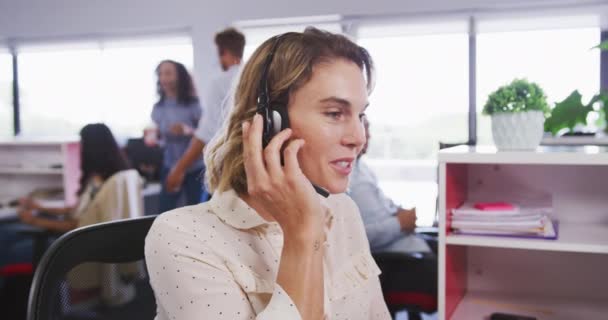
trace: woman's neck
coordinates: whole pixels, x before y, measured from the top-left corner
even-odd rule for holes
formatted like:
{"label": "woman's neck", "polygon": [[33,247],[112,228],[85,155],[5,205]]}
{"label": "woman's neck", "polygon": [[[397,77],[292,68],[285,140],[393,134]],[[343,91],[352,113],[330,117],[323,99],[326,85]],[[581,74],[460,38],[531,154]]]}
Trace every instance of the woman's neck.
{"label": "woman's neck", "polygon": [[175,99],[177,98],[177,92],[172,90],[171,91],[167,91],[165,92],[165,96],[166,98]]}

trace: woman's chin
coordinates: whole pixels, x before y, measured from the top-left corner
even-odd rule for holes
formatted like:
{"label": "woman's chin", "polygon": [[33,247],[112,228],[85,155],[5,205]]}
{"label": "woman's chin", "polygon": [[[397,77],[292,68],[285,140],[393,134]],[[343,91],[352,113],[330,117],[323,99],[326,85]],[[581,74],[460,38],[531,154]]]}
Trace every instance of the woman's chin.
{"label": "woman's chin", "polygon": [[333,181],[324,185],[327,187],[323,187],[331,194],[338,194],[346,192],[348,187],[348,181],[344,182],[338,181]]}
{"label": "woman's chin", "polygon": [[[308,178],[312,183],[326,190],[331,194],[338,194],[346,192],[348,188],[349,182],[349,176],[341,176],[333,175],[331,176],[319,176]],[[309,177],[308,176],[305,171],[305,176]]]}

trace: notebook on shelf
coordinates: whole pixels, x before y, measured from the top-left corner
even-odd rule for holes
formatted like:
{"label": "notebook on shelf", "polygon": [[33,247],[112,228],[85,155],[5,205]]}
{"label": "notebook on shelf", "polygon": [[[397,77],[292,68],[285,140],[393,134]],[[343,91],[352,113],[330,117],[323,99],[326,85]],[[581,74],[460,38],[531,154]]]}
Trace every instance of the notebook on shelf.
{"label": "notebook on shelf", "polygon": [[452,210],[451,219],[451,228],[453,233],[458,234],[534,238],[551,239],[557,239],[558,233],[558,222],[549,218],[553,208],[545,207],[529,207],[508,203],[489,203],[481,206],[476,203],[466,203],[459,208]]}

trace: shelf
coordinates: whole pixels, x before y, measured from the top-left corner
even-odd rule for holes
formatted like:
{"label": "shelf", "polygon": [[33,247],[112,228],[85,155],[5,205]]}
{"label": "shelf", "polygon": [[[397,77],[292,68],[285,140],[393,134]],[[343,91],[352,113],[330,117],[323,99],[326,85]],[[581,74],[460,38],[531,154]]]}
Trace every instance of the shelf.
{"label": "shelf", "polygon": [[572,145],[576,146],[585,145],[608,145],[608,137],[603,134],[595,136],[576,136],[544,137],[541,142],[541,145]]}
{"label": "shelf", "polygon": [[579,319],[604,319],[608,313],[608,306],[605,302],[566,298],[555,298],[532,296],[524,297],[505,294],[491,293],[477,293],[467,293],[458,305],[450,320],[487,319],[494,312],[512,313],[514,314],[532,316],[538,319],[566,320]]}
{"label": "shelf", "polygon": [[487,146],[460,146],[441,150],[438,157],[440,162],[447,163],[488,164],[537,164],[560,165],[608,165],[608,147],[590,146],[547,146],[539,147],[534,151],[497,151],[495,147]]}
{"label": "shelf", "polygon": [[14,220],[18,219],[16,208],[0,208],[0,222]]}
{"label": "shelf", "polygon": [[0,174],[21,175],[63,175],[63,168],[14,168],[0,167]]}
{"label": "shelf", "polygon": [[558,229],[558,240],[514,238],[506,237],[484,236],[476,236],[448,234],[446,238],[447,245],[475,246],[505,248],[556,251],[589,253],[608,254],[608,225],[560,223]]}
{"label": "shelf", "polygon": [[53,137],[31,137],[25,136],[23,137],[0,138],[0,146],[55,146],[59,147],[63,144],[70,143],[76,143],[80,141],[80,138],[77,136]]}

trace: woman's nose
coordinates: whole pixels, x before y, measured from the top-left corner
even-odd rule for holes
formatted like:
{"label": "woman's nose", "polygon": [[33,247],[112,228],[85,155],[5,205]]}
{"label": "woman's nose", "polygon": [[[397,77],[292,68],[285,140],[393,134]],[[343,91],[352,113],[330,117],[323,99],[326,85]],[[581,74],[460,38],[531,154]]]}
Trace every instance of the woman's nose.
{"label": "woman's nose", "polygon": [[364,145],[366,141],[366,136],[364,127],[362,123],[358,118],[354,121],[348,126],[348,129],[344,136],[343,140],[344,144],[345,144],[351,147],[360,147]]}

